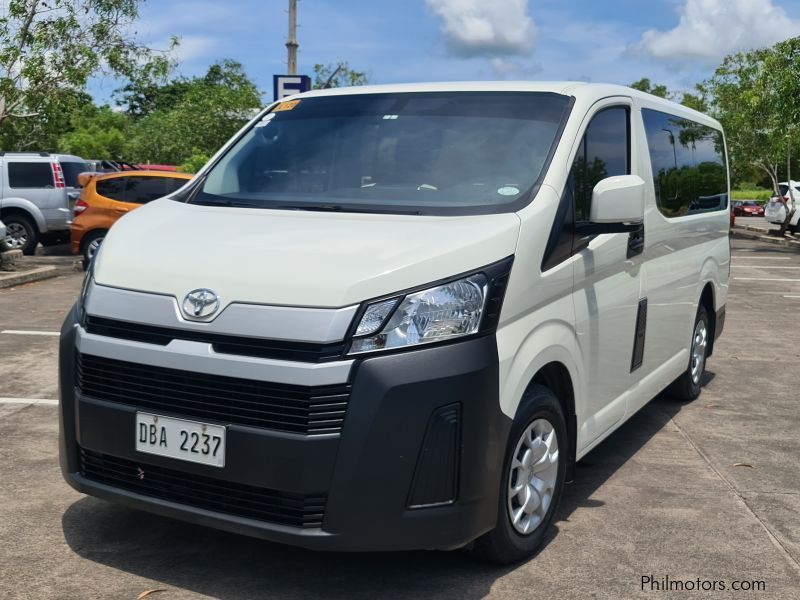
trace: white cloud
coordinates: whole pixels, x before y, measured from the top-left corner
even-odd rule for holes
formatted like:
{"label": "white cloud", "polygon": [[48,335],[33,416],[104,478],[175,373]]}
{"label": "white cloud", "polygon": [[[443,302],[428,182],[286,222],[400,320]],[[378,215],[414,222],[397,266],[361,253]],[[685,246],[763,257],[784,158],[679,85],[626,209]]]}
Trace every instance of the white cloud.
{"label": "white cloud", "polygon": [[183,35],[179,37],[179,44],[173,53],[179,62],[184,62],[199,58],[210,57],[216,54],[218,49],[221,45],[220,40],[214,37],[198,35]]}
{"label": "white cloud", "polygon": [[800,34],[800,22],[790,18],[782,8],[773,4],[773,0],[686,0],[685,5],[679,9],[680,19],[676,28],[666,31],[648,30],[634,47],[660,59],[696,59],[712,64],[731,52],[770,45],[781,40]]}
{"label": "white cloud", "polygon": [[537,35],[537,28],[528,13],[528,0],[426,0],[427,7],[442,20],[442,29],[449,51],[456,56],[467,57],[483,56],[496,57],[530,54]]}

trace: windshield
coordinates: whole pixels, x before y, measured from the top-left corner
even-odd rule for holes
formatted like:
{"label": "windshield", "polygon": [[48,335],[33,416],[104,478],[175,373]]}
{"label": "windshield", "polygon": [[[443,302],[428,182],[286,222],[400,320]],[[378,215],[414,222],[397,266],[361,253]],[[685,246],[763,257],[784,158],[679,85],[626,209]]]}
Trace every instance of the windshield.
{"label": "windshield", "polygon": [[280,103],[251,128],[210,170],[200,191],[190,200],[196,203],[304,210],[330,210],[435,214],[476,214],[514,210],[530,200],[532,188],[539,180],[569,109],[569,97],[557,94],[524,92],[441,92],[345,95],[301,99]]}

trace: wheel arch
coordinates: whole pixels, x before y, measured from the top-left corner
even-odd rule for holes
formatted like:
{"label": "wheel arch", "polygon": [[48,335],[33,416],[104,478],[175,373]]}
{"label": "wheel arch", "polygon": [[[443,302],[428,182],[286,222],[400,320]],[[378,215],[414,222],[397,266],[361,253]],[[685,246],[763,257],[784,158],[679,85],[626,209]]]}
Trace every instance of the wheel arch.
{"label": "wheel arch", "polygon": [[557,318],[541,324],[527,333],[520,340],[518,328],[512,327],[498,333],[498,346],[501,368],[501,390],[500,399],[502,412],[512,419],[516,417],[522,397],[532,384],[544,385],[558,397],[566,421],[569,440],[568,475],[571,476],[576,454],[579,415],[583,414],[582,400],[585,396],[582,390],[582,367],[578,359],[580,353],[574,329],[570,324]]}
{"label": "wheel arch", "polygon": [[40,210],[34,204],[27,200],[19,198],[5,198],[2,202],[2,206],[0,209],[0,219],[15,214],[24,216],[30,219],[37,229],[39,233],[44,233],[48,230],[46,222]]}
{"label": "wheel arch", "polygon": [[568,461],[566,467],[566,481],[571,481],[573,477],[577,444],[577,419],[575,407],[575,392],[572,377],[567,366],[557,360],[546,364],[539,369],[533,377],[528,385],[537,384],[546,387],[552,391],[559,401],[565,418],[569,444]]}
{"label": "wheel arch", "polygon": [[104,234],[104,238],[108,234],[109,228],[103,227],[97,227],[86,231],[85,231],[81,237],[79,248],[80,248],[80,253],[83,254],[85,250],[87,242],[90,240],[93,234],[100,233]]}
{"label": "wheel arch", "polygon": [[716,302],[716,296],[713,282],[707,281],[703,287],[699,300],[698,306],[704,306],[706,310],[709,321],[709,327],[710,331],[707,357],[713,355],[714,343],[717,323]]}

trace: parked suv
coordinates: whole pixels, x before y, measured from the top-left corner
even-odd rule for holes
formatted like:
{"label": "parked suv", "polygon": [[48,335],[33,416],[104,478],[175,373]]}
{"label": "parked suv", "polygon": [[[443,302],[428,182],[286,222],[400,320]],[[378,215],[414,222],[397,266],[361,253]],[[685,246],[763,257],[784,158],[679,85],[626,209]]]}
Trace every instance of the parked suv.
{"label": "parked suv", "polygon": [[22,249],[24,254],[33,254],[38,243],[46,245],[68,241],[72,215],[71,206],[78,197],[78,174],[89,169],[84,160],[76,156],[45,153],[22,153],[0,152],[0,216],[8,228],[5,239],[9,247]]}

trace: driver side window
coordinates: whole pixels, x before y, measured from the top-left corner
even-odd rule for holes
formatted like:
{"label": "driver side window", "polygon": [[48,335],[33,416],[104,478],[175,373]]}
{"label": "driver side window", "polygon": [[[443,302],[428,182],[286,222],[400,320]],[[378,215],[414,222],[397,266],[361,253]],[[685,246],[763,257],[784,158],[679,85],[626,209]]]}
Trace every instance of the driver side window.
{"label": "driver side window", "polygon": [[629,108],[620,106],[600,110],[592,119],[586,131],[573,163],[570,176],[574,192],[574,206],[575,222],[588,221],[593,190],[597,183],[607,177],[630,174],[630,157]]}

